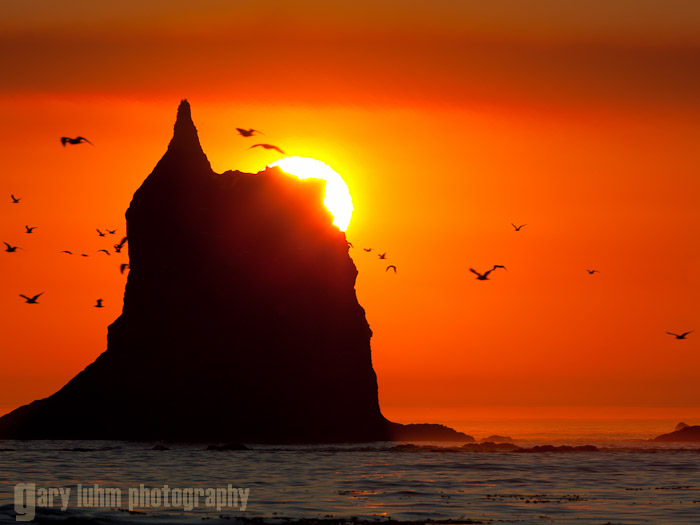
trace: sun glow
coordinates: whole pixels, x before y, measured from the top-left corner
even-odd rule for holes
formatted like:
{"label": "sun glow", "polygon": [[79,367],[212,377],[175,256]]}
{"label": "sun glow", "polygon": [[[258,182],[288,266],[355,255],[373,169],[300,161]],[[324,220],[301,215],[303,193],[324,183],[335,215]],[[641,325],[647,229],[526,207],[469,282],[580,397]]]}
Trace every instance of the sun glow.
{"label": "sun glow", "polygon": [[297,156],[284,158],[274,162],[269,166],[277,166],[285,172],[303,179],[312,178],[326,180],[324,203],[334,218],[333,222],[341,231],[345,231],[349,224],[353,210],[353,205],[349,190],[343,178],[328,165],[315,159]]}

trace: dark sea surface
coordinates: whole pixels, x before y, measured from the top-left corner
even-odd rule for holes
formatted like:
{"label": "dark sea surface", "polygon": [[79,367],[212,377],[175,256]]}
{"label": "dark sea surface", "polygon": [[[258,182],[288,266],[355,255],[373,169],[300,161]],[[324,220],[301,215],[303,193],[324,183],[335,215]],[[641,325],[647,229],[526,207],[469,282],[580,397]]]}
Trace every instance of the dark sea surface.
{"label": "dark sea surface", "polygon": [[[662,444],[627,438],[614,440],[566,440],[566,444],[591,444],[600,447],[596,452],[525,453],[511,452],[467,452],[458,450],[459,444],[439,444],[439,448],[394,448],[396,443],[377,443],[361,445],[291,446],[250,445],[251,451],[214,451],[201,444],[165,444],[170,450],[153,450],[155,443],[96,441],[0,441],[0,523],[16,523],[14,494],[17,484],[34,484],[34,489],[70,488],[67,511],[58,506],[37,509],[34,523],[223,523],[235,519],[263,518],[265,522],[286,522],[288,518],[324,519],[337,522],[398,520],[402,521],[455,520],[464,522],[637,524],[642,523],[700,523],[700,444]],[[144,488],[190,489],[191,510],[179,505],[148,507],[133,499]],[[121,504],[105,501],[97,508],[77,505],[77,487],[120,488]],[[194,508],[194,488],[203,489]],[[220,508],[216,509],[215,489],[220,489]],[[238,495],[235,503],[229,498],[229,486]],[[244,511],[240,495],[249,489]],[[522,448],[542,442],[516,442]],[[212,489],[208,506],[204,490]]]}

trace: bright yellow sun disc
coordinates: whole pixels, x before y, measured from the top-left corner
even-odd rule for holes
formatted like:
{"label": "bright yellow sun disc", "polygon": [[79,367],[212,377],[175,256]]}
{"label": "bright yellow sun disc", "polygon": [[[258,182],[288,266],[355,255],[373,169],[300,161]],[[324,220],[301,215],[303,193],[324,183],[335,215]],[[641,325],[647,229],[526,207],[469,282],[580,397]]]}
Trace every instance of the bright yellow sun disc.
{"label": "bright yellow sun disc", "polygon": [[313,158],[296,157],[286,157],[273,163],[269,166],[277,166],[285,172],[303,179],[312,178],[326,180],[324,203],[334,218],[333,222],[341,231],[345,231],[349,224],[353,210],[353,205],[349,190],[343,178],[328,165]]}

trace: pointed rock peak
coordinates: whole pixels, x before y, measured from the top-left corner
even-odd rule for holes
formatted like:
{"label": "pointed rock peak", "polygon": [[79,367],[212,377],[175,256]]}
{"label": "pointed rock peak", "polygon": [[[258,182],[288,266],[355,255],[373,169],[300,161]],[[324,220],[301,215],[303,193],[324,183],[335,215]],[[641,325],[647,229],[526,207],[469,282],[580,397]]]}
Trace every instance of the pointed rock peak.
{"label": "pointed rock peak", "polygon": [[190,104],[186,99],[183,99],[178,108],[177,116],[174,128],[174,133],[168,148],[167,156],[175,155],[179,157],[185,155],[190,162],[197,162],[204,161],[209,166],[208,162],[199,141],[197,130],[192,119]]}
{"label": "pointed rock peak", "polygon": [[191,114],[191,110],[190,105],[187,99],[183,99],[180,104],[178,108],[177,117],[175,125],[175,133],[177,133],[179,129],[194,128],[194,124],[192,120]]}

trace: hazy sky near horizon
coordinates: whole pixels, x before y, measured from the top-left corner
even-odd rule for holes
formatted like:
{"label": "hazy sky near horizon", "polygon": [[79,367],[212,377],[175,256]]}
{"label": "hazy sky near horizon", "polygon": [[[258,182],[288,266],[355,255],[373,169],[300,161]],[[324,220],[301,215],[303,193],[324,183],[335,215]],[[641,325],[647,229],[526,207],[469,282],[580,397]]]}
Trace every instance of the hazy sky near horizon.
{"label": "hazy sky near horizon", "polygon": [[[107,325],[119,315],[125,277],[119,274],[117,257],[99,257],[95,250],[105,247],[94,228],[125,228],[123,217],[131,196],[166,149],[179,99],[188,97],[205,152],[216,170],[258,170],[278,158],[273,153],[247,149],[249,143],[235,134],[235,127],[255,127],[290,154],[317,158],[333,166],[349,184],[356,211],[347,234],[359,272],[357,293],[373,330],[373,357],[384,414],[405,420],[437,414],[457,422],[470,406],[591,406],[686,407],[700,418],[700,392],[694,385],[700,359],[699,197],[700,83],[700,3],[693,1],[405,1],[305,2],[263,1],[50,2],[9,0],[0,4],[0,155],[0,239],[25,248],[16,254],[0,253],[0,413],[52,393],[105,350]],[[495,264],[508,266],[486,282],[475,281],[468,268],[485,269]],[[60,136],[87,136],[96,147],[61,148]],[[386,251],[398,274],[386,274],[380,261],[360,248]],[[17,294],[46,292],[38,306],[25,305]],[[58,255],[62,249],[91,251],[83,261]],[[699,329],[683,342],[664,333]],[[96,297],[104,297],[107,309],[92,309]],[[32,236],[24,234],[25,224],[39,226]],[[11,205],[10,193],[23,198],[21,205]],[[510,222],[528,225],[516,234]]]}

